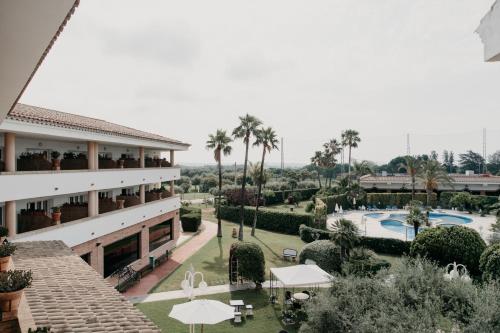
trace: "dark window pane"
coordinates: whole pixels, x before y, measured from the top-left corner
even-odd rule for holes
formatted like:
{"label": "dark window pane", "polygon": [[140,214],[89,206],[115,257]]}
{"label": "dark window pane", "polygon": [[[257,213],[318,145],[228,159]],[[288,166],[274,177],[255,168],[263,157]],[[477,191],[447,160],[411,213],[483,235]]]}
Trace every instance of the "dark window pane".
{"label": "dark window pane", "polygon": [[165,244],[173,239],[172,228],[172,219],[171,219],[149,228],[149,250],[150,252]]}
{"label": "dark window pane", "polygon": [[104,247],[104,277],[108,276],[118,269],[126,266],[139,258],[139,234],[136,234],[116,242]]}

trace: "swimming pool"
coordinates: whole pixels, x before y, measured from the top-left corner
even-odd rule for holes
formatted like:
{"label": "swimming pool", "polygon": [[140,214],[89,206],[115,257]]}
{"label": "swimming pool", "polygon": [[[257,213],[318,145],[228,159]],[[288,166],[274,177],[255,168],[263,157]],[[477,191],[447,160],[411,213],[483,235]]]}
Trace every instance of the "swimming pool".
{"label": "swimming pool", "polygon": [[[383,220],[380,222],[381,226],[389,230],[403,234],[405,234],[408,240],[413,240],[415,236],[414,228],[413,226],[409,226],[404,223],[408,214],[402,213],[398,213],[394,214],[390,214],[388,219]],[[433,224],[444,227],[449,227],[457,225],[461,225],[473,222],[473,220],[467,217],[455,215],[440,213],[435,213],[431,212],[429,216],[430,219]],[[424,226],[420,226],[418,231],[428,228]]]}
{"label": "swimming pool", "polygon": [[376,219],[381,217],[385,214],[381,213],[368,213],[363,215],[366,217],[368,217]]}

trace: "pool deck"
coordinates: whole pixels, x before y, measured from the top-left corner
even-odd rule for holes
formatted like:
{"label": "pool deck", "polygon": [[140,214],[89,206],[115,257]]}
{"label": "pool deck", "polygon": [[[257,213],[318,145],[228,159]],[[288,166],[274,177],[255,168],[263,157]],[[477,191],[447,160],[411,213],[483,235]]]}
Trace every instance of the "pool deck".
{"label": "pool deck", "polygon": [[[371,237],[392,238],[406,240],[406,234],[401,233],[384,228],[379,221],[387,219],[390,214],[407,213],[409,211],[401,210],[378,210],[376,211],[346,211],[342,216],[335,214],[328,215],[327,225],[329,229],[334,222],[341,217],[353,221],[358,227],[362,235],[366,235]],[[436,210],[435,212],[466,217],[471,219],[474,221],[463,225],[472,228],[479,232],[483,239],[487,240],[491,234],[490,229],[491,224],[495,223],[495,216],[490,216],[482,217],[477,214],[469,214],[457,211],[449,210]],[[363,216],[370,213],[380,213],[385,214],[378,218],[366,217],[366,227],[362,220]]]}

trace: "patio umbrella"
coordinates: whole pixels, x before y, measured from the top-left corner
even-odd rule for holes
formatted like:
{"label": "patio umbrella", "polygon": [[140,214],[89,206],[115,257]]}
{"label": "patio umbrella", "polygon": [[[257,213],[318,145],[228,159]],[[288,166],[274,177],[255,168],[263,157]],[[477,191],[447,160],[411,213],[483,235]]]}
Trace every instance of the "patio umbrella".
{"label": "patio umbrella", "polygon": [[339,207],[337,203],[335,205],[335,210],[333,211],[338,212],[339,211]]}
{"label": "patio umbrella", "polygon": [[194,332],[194,324],[202,324],[201,332],[203,330],[203,324],[216,324],[229,319],[234,319],[235,308],[219,301],[211,300],[201,299],[199,300],[195,300],[185,303],[174,305],[169,315],[169,317],[176,319],[185,324],[190,324],[190,332]]}
{"label": "patio umbrella", "polygon": [[343,208],[344,207],[340,206],[339,211],[340,214],[343,214]]}

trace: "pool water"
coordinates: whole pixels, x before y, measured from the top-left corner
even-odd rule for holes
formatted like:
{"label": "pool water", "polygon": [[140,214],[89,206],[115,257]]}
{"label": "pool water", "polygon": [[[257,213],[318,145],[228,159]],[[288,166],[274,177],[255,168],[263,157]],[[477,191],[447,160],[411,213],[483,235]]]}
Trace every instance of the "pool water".
{"label": "pool water", "polygon": [[[390,214],[389,218],[384,220],[380,222],[381,226],[389,230],[397,232],[406,235],[407,240],[413,240],[415,236],[414,227],[405,225],[404,222],[408,214],[400,213],[396,214]],[[472,222],[472,219],[466,217],[441,213],[433,213],[431,212],[429,216],[430,219],[433,224],[445,227],[451,227],[451,226],[467,224]],[[423,226],[419,228],[419,232],[427,227]]]}
{"label": "pool water", "polygon": [[368,213],[363,215],[370,218],[375,218],[375,219],[379,218],[385,214],[382,213]]}

